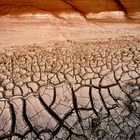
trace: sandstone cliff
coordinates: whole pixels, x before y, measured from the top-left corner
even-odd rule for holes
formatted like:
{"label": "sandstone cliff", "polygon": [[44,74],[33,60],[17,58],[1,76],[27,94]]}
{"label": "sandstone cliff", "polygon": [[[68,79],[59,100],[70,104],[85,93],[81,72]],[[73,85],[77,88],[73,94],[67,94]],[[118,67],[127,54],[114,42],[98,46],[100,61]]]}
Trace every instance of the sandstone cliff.
{"label": "sandstone cliff", "polygon": [[140,18],[140,1],[138,0],[91,0],[35,0],[0,0],[0,15],[18,15],[30,13],[31,14],[43,13],[52,14],[58,17],[59,17],[61,13],[77,13],[81,15],[83,17],[87,19],[98,18],[100,19],[105,18],[132,18],[136,19]]}

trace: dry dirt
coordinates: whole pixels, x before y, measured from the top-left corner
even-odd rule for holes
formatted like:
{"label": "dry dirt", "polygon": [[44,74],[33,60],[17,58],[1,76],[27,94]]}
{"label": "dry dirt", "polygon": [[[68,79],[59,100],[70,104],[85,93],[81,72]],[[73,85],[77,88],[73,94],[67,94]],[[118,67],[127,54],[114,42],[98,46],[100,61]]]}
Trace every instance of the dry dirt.
{"label": "dry dirt", "polygon": [[44,15],[36,14],[38,15],[33,15],[29,14],[31,15],[23,15],[19,17],[17,17],[5,16],[0,18],[0,48],[13,46],[17,45],[19,46],[27,44],[33,44],[35,43],[42,46],[45,46],[48,42],[56,40],[102,40],[112,38],[116,38],[124,36],[140,36],[140,26],[139,22],[125,22],[121,21],[116,23],[115,21],[109,22],[103,22],[95,21],[92,23],[85,20],[80,16],[76,14],[74,15],[66,15],[64,13],[63,17],[65,16],[66,18],[65,20],[54,17],[51,15]]}
{"label": "dry dirt", "polygon": [[22,15],[18,17],[5,16],[0,18],[0,94],[0,140],[84,140],[139,140],[140,136],[140,24],[137,22],[128,22],[120,21],[103,22],[95,21],[91,23],[86,21],[83,17],[75,15],[63,15],[66,19],[53,17],[50,15],[37,15],[35,16],[31,15]]}

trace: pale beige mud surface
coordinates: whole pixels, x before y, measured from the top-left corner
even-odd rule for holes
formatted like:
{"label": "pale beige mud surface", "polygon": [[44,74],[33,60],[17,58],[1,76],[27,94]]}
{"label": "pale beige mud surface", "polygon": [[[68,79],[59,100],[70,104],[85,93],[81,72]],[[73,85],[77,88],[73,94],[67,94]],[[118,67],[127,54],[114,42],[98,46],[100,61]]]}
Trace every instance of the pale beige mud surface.
{"label": "pale beige mud surface", "polygon": [[[1,17],[0,20],[0,49],[7,47],[15,46],[21,46],[26,44],[30,45],[35,43],[42,46],[45,46],[51,42],[55,41],[64,40],[76,40],[74,41],[81,40],[105,40],[113,38],[119,38],[123,36],[140,36],[140,22],[128,22],[121,20],[117,20],[117,22],[112,20],[108,22],[104,22],[107,20],[103,20],[103,22],[96,21],[92,22],[89,22],[84,19],[80,15],[76,14],[71,15],[69,14],[62,14],[62,17],[66,19],[60,19],[55,17],[51,15],[44,15],[38,14],[34,15],[30,14],[28,15],[23,15],[19,17],[13,17],[9,16]],[[109,12],[108,15],[110,15]]]}
{"label": "pale beige mud surface", "polygon": [[9,139],[16,140],[68,140],[139,140],[140,136],[140,39],[135,37],[124,37],[119,39],[111,39],[107,41],[96,41],[91,40],[87,41],[56,41],[45,47],[35,46],[14,47],[1,50],[0,59],[0,139],[9,140]]}

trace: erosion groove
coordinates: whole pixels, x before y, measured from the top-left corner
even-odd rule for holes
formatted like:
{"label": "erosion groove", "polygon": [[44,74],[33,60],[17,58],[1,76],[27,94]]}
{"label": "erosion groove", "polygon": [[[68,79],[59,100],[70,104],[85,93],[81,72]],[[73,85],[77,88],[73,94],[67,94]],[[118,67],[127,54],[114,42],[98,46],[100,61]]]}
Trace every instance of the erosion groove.
{"label": "erosion groove", "polygon": [[1,51],[0,58],[0,139],[9,140],[9,139],[16,140],[38,139],[39,140],[107,140],[138,140],[140,137],[140,40],[137,38],[126,40],[128,39],[113,40],[102,42],[87,41],[79,42],[71,41],[57,42],[47,47],[32,46],[22,47],[15,47],[9,50]]}

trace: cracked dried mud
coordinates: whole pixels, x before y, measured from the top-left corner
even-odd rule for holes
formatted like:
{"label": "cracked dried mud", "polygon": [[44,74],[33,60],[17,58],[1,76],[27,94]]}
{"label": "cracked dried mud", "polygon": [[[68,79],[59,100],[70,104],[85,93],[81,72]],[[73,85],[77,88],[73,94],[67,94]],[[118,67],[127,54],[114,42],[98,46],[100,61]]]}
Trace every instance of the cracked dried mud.
{"label": "cracked dried mud", "polygon": [[63,41],[58,41],[46,47],[32,46],[8,48],[0,52],[0,139],[9,140],[29,140],[33,139],[42,140],[105,140],[138,140],[140,137],[140,38],[132,38],[130,39],[124,38],[105,41]]}

